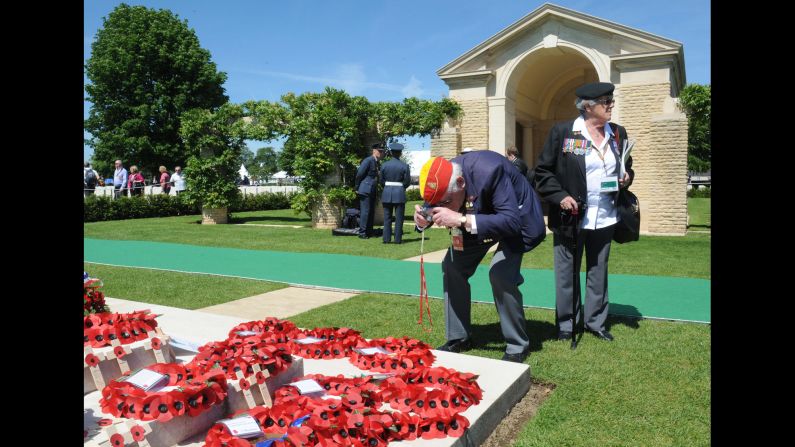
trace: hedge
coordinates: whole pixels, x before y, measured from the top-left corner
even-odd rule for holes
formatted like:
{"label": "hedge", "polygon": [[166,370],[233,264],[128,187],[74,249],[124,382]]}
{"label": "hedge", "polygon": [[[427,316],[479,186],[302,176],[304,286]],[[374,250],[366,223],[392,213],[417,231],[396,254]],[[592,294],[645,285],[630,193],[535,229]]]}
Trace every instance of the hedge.
{"label": "hedge", "polygon": [[[160,194],[131,197],[121,197],[114,200],[107,196],[99,196],[93,195],[86,198],[84,202],[84,222],[89,222],[186,215],[197,215],[202,213],[200,207],[190,205],[184,201],[182,197]],[[229,208],[229,212],[252,211],[290,208],[290,201],[294,193],[287,194],[280,192],[241,196]]]}
{"label": "hedge", "polygon": [[707,187],[702,189],[698,189],[695,187],[687,191],[687,198],[711,198],[711,187]]}

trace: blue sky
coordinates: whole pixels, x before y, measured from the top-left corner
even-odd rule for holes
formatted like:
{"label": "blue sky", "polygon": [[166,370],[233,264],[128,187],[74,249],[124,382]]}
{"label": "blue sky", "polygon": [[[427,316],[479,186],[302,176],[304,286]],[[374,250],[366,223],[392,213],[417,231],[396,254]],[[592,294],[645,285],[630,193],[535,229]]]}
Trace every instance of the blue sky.
{"label": "blue sky", "polygon": [[[545,2],[509,0],[236,0],[127,0],[126,4],[171,10],[195,30],[202,47],[210,51],[212,59],[228,77],[224,86],[231,101],[262,100],[278,101],[285,92],[320,91],[327,85],[346,90],[349,94],[366,96],[370,101],[399,101],[408,96],[437,100],[447,95],[448,87],[435,75],[438,69],[539,7]],[[686,77],[688,83],[710,84],[710,0],[631,0],[558,0],[552,3],[676,41],[684,45]],[[103,20],[120,1],[84,0],[84,60],[90,57],[91,43]],[[429,148],[429,138],[411,138],[403,140],[409,150]],[[249,142],[251,150],[268,145],[280,148],[282,143]],[[84,146],[84,156],[87,161],[94,151]],[[90,103],[86,101],[83,114],[87,117]]]}

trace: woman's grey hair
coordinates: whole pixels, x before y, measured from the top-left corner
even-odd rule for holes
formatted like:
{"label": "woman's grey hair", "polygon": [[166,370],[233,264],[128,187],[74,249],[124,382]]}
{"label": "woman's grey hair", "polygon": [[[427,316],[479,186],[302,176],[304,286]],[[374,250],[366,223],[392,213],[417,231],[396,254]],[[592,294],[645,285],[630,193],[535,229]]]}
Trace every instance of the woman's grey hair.
{"label": "woman's grey hair", "polygon": [[448,185],[447,193],[449,194],[457,192],[461,189],[457,184],[457,178],[462,176],[462,168],[460,164],[453,162],[452,165],[453,168],[450,182]]}
{"label": "woman's grey hair", "polygon": [[585,114],[585,108],[586,106],[591,107],[596,106],[597,102],[593,100],[580,98],[578,97],[575,101],[575,106],[581,114]]}

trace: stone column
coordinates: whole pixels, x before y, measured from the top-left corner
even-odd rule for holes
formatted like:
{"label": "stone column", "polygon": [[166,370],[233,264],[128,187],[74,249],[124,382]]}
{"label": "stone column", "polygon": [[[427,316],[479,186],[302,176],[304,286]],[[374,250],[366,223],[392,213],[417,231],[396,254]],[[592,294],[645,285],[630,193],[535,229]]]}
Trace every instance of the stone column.
{"label": "stone column", "polygon": [[651,199],[645,209],[646,215],[641,201],[641,210],[642,222],[648,215],[648,224],[647,229],[650,233],[661,234],[685,235],[687,227],[687,175],[688,123],[685,114],[667,114],[654,117],[650,122],[648,139],[650,154],[646,159],[652,166],[652,175],[649,186]]}
{"label": "stone column", "polygon": [[515,102],[510,98],[504,97],[502,98],[488,98],[488,105],[489,110],[488,121],[489,125],[488,142],[488,149],[499,153],[505,156],[505,149],[509,146],[515,144]]}
{"label": "stone column", "polygon": [[431,136],[430,150],[433,157],[441,156],[450,159],[460,154],[462,148],[461,141],[461,131],[456,122],[448,119],[443,125],[439,133]]}

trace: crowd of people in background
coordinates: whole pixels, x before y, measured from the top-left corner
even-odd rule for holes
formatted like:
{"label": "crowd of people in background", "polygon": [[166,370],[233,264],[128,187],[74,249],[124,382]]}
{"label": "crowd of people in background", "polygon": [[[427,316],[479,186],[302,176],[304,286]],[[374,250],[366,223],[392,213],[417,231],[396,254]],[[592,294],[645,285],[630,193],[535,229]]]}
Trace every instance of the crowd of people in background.
{"label": "crowd of people in background", "polygon": [[[104,186],[114,186],[114,199],[123,196],[142,196],[147,183],[143,175],[136,165],[131,165],[128,172],[121,160],[116,160],[114,164],[115,168],[112,177],[103,178],[88,162],[84,162],[84,197],[94,195],[97,188]],[[161,188],[161,194],[170,195],[173,188],[175,195],[179,195],[186,190],[186,182],[180,166],[176,166],[173,173],[169,173],[168,169],[164,166],[160,166],[157,173],[151,179],[150,186]]]}

